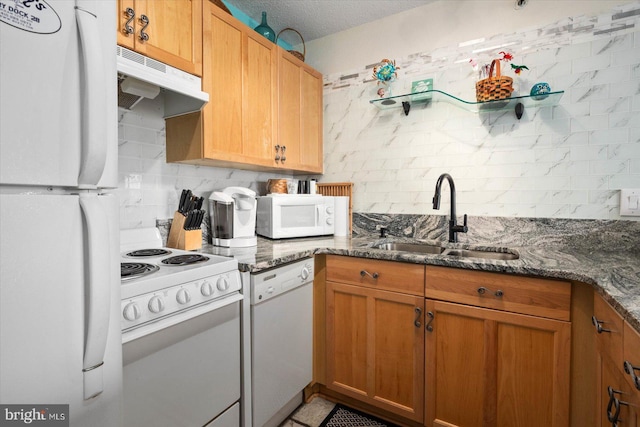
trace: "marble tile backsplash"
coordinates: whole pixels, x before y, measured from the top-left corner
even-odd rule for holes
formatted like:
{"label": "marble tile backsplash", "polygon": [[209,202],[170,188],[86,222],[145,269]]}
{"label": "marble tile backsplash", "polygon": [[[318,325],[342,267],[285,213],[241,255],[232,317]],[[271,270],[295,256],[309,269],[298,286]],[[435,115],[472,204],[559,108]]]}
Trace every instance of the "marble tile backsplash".
{"label": "marble tile backsplash", "polygon": [[[619,189],[640,187],[640,14],[640,1],[613,7],[609,13],[596,17],[576,16],[544,26],[472,41],[462,41],[457,45],[395,59],[400,68],[399,76],[392,89],[397,94],[409,92],[412,80],[434,78],[434,88],[474,102],[477,73],[468,62],[473,58],[481,64],[501,56],[500,51],[513,52],[513,63],[527,65],[528,69],[518,76],[503,62],[503,73],[514,77],[515,95],[526,95],[535,82],[548,82],[553,90],[565,90],[564,95],[557,106],[526,109],[521,121],[516,119],[513,111],[473,113],[445,101],[414,105],[407,117],[401,109],[379,110],[368,101],[375,98],[376,85],[371,76],[372,65],[338,74],[325,76],[324,115],[325,182],[354,182],[354,211],[365,213],[436,214],[431,205],[436,180],[441,173],[449,172],[455,180],[459,215],[549,218],[619,219]],[[444,185],[441,213],[448,212],[449,189]]]}
{"label": "marble tile backsplash", "polygon": [[275,173],[261,173],[235,169],[193,166],[166,162],[165,149],[165,122],[163,118],[164,109],[162,100],[158,98],[154,100],[144,100],[131,110],[119,109],[119,183],[117,192],[120,199],[120,229],[144,227],[155,227],[158,220],[172,219],[177,207],[182,189],[191,189],[194,194],[207,198],[211,192],[229,186],[240,186],[262,191],[261,185],[270,178],[291,176]]}
{"label": "marble tile backsplash", "polygon": [[[619,219],[619,188],[640,188],[640,0],[623,4],[600,16],[577,16],[518,32],[469,41],[396,59],[401,68],[395,91],[407,90],[414,79],[434,78],[434,87],[473,101],[476,73],[468,62],[471,57],[483,63],[504,50],[514,53],[514,63],[529,66],[520,77],[508,70],[504,72],[514,77],[518,93],[527,93],[533,82],[544,81],[565,93],[558,106],[527,109],[520,121],[515,119],[513,112],[471,113],[445,101],[413,106],[408,117],[399,110],[380,111],[368,102],[375,97],[375,84],[371,80],[371,64],[363,64],[363,69],[325,76],[324,107],[324,182],[354,182],[354,213],[447,214],[450,191],[444,184],[441,211],[433,211],[431,202],[437,176],[446,171],[456,179],[458,214],[493,217]],[[156,226],[156,221],[173,217],[181,190],[186,187],[205,197],[212,191],[236,184],[258,190],[266,179],[288,175],[165,163],[165,126],[161,99],[143,101],[131,111],[119,109],[119,187],[121,228]]]}

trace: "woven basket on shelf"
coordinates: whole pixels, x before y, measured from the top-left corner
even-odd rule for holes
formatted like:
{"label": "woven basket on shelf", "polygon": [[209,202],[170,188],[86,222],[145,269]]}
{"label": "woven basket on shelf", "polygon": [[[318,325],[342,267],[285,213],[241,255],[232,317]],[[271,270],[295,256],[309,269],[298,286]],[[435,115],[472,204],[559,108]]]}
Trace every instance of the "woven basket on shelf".
{"label": "woven basket on shelf", "polygon": [[[510,97],[513,90],[513,78],[506,76],[501,76],[500,69],[500,61],[496,59],[492,61],[489,73],[489,77],[478,81],[476,84],[476,97],[478,102],[483,102],[488,101],[505,99]],[[493,76],[494,70],[495,68],[495,76]]]}
{"label": "woven basket on shelf", "polygon": [[303,38],[301,34],[296,30],[292,28],[285,28],[278,33],[276,39],[276,43],[282,33],[286,31],[292,31],[298,34],[302,41],[303,48],[303,52],[301,52],[293,50],[288,50],[288,52],[295,56],[302,61],[306,60],[305,59],[306,51],[306,46]]}

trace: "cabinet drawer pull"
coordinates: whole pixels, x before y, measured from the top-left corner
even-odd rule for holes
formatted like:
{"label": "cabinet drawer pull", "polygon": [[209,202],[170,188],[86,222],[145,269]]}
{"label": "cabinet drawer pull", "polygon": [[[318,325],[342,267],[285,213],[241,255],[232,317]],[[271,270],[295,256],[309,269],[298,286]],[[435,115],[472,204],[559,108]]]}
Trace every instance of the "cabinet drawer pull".
{"label": "cabinet drawer pull", "polygon": [[483,295],[488,292],[494,293],[492,294],[500,299],[504,294],[504,292],[503,291],[499,289],[496,291],[495,292],[485,287],[479,287],[477,290],[478,294]]}
{"label": "cabinet drawer pull", "polygon": [[602,327],[602,324],[607,322],[604,322],[597,319],[595,315],[593,316],[592,317],[592,322],[594,326],[595,326],[598,334],[600,334],[604,332],[610,333],[611,331],[610,329],[606,329]]}
{"label": "cabinet drawer pull", "polygon": [[[620,401],[614,394],[622,394],[622,392],[614,389],[610,386],[608,386],[608,392],[610,399],[607,408],[607,418],[611,423],[612,427],[617,427],[620,420],[619,418],[620,412],[620,405],[628,406],[627,402]],[[615,409],[615,412],[612,412],[612,409]]]}
{"label": "cabinet drawer pull", "polygon": [[636,367],[632,365],[629,361],[624,361],[624,371],[631,376],[633,382],[636,388],[636,389],[640,390],[640,376],[635,374],[635,370],[640,371],[640,367]]}
{"label": "cabinet drawer pull", "polygon": [[417,327],[420,327],[421,325],[420,318],[422,313],[422,309],[418,307],[415,308],[416,317],[414,321],[414,325]]}
{"label": "cabinet drawer pull", "polygon": [[135,17],[135,13],[134,9],[130,8],[126,8],[125,12],[124,12],[127,19],[126,23],[124,24],[123,33],[128,36],[129,35],[134,33],[134,29],[131,25],[131,23]]}
{"label": "cabinet drawer pull", "polygon": [[141,42],[145,42],[149,40],[149,35],[145,31],[145,30],[149,24],[149,19],[146,15],[142,14],[139,19],[141,24],[143,25],[140,31],[140,33],[139,38]]}
{"label": "cabinet drawer pull", "polygon": [[373,279],[378,279],[379,275],[377,272],[371,273],[365,270],[361,270],[360,274],[362,278],[363,277],[368,276],[372,278]]}
{"label": "cabinet drawer pull", "polygon": [[430,311],[426,313],[429,318],[429,320],[425,327],[425,328],[428,332],[432,332],[433,330],[433,326],[431,326],[432,321],[433,323],[434,317],[434,313]]}

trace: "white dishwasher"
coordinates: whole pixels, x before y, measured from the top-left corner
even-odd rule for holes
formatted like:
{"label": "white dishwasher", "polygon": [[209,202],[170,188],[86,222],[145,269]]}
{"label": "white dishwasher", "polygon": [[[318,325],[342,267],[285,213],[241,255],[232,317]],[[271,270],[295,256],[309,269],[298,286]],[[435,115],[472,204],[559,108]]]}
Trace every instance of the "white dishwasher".
{"label": "white dishwasher", "polygon": [[308,258],[251,275],[251,303],[252,421],[254,427],[265,427],[278,426],[302,401],[302,390],[312,381],[313,289],[313,259]]}

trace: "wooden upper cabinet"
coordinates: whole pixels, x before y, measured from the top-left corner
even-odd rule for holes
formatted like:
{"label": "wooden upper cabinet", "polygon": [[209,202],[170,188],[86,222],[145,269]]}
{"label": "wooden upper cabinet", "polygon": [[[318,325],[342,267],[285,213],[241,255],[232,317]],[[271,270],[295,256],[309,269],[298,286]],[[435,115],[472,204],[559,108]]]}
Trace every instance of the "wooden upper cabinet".
{"label": "wooden upper cabinet", "polygon": [[[202,34],[203,0],[117,0],[118,12],[118,35],[117,40],[118,44],[154,59],[195,75],[202,76]],[[129,11],[133,11],[134,16],[132,20]],[[142,39],[146,33],[146,40]]]}
{"label": "wooden upper cabinet", "polygon": [[245,25],[209,1],[204,1],[203,34],[203,90],[209,93],[210,101],[200,112],[173,118],[167,120],[167,161],[255,170],[284,170],[288,172],[322,173],[322,75]]}
{"label": "wooden upper cabinet", "polygon": [[321,74],[283,49],[279,48],[279,68],[279,136],[278,143],[280,147],[284,147],[286,162],[280,162],[281,167],[318,173],[323,173],[323,129],[322,116],[323,100],[322,95],[323,83]]}
{"label": "wooden upper cabinet", "polygon": [[203,46],[205,53],[203,63],[203,89],[210,94],[210,100],[200,112],[167,119],[167,161],[217,166],[257,169],[276,166],[274,147],[276,135],[277,101],[277,59],[276,46],[207,0],[204,7],[203,32]]}

